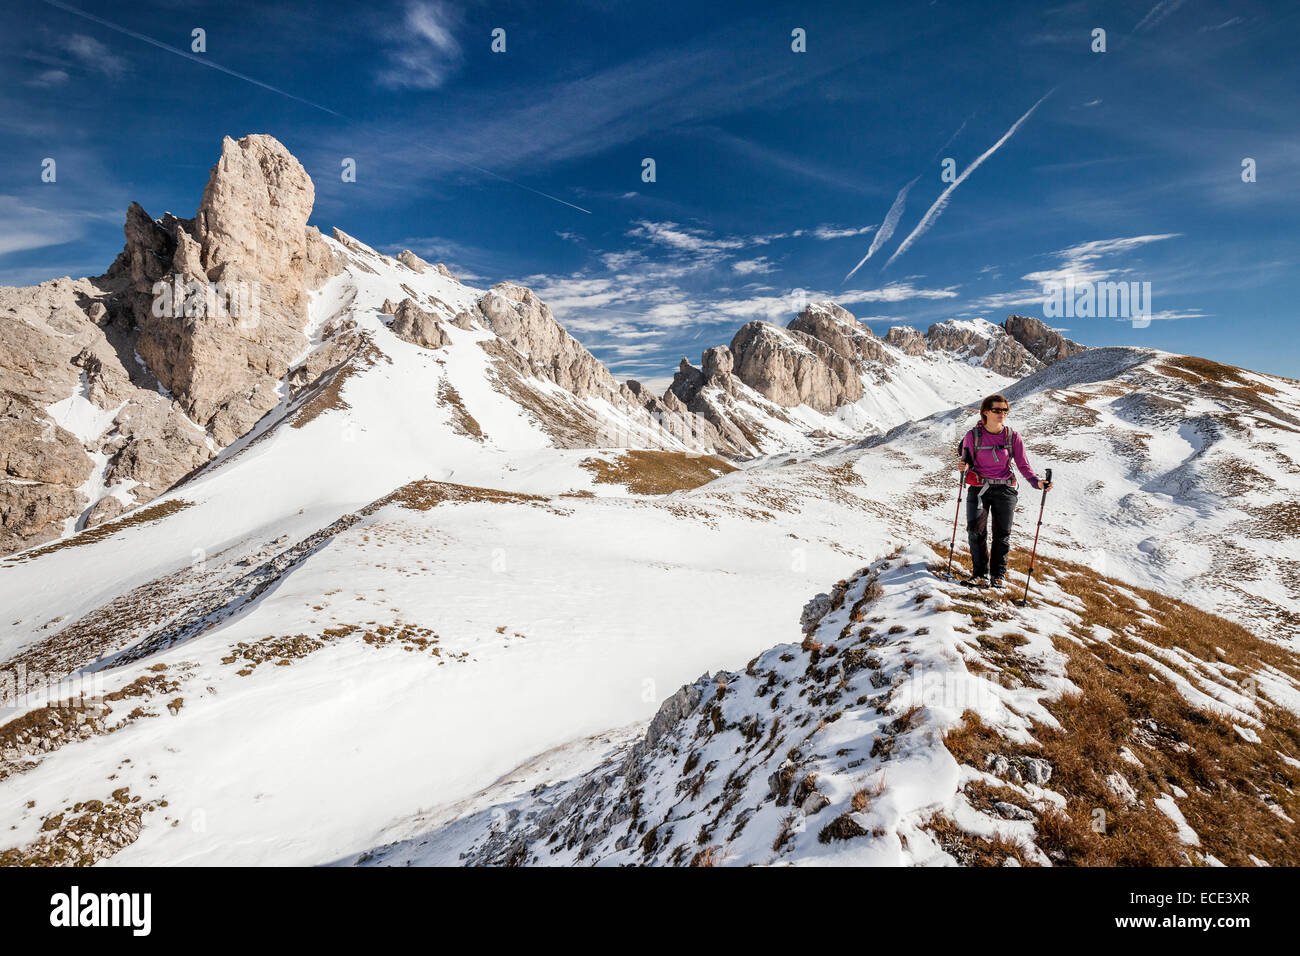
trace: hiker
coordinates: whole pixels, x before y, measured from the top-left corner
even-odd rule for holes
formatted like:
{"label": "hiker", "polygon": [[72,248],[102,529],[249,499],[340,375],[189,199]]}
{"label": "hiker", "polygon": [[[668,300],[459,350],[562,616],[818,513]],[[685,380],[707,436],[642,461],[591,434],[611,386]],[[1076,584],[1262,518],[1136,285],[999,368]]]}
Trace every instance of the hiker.
{"label": "hiker", "polygon": [[[967,492],[968,538],[972,562],[972,575],[964,584],[983,588],[986,574],[992,587],[999,587],[1003,584],[1014,514],[1018,496],[1012,462],[1035,490],[1052,488],[1052,482],[1039,479],[1027,461],[1021,436],[1004,424],[1010,410],[1008,400],[1000,393],[984,398],[980,408],[980,420],[963,438],[959,448]],[[992,546],[990,557],[988,545],[988,524],[992,518]]]}

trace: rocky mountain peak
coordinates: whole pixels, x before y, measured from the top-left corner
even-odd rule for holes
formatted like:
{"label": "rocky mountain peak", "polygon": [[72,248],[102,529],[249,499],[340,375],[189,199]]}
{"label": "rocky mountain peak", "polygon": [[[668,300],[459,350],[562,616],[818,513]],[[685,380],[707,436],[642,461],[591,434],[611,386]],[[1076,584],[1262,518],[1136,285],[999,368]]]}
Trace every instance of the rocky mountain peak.
{"label": "rocky mountain peak", "polygon": [[1011,315],[1002,324],[1003,329],[1038,359],[1045,364],[1050,364],[1085,350],[1086,347],[1068,339],[1036,318]]}
{"label": "rocky mountain peak", "polygon": [[208,430],[217,444],[226,445],[248,431],[278,400],[276,385],[288,373],[290,361],[306,347],[307,295],[339,267],[315,228],[307,226],[315,191],[307,172],[279,141],[269,135],[250,135],[237,140],[225,137],[221,157],[212,170],[195,218],[186,221],[169,215],[153,221],[137,202],[128,209],[125,249],[109,273],[127,278],[126,302],[139,333],[135,347],[144,361],[192,420]]}
{"label": "rocky mountain peak", "polygon": [[306,349],[307,295],[342,267],[316,229],[307,225],[315,190],[303,166],[273,136],[253,135],[225,140],[193,219],[167,214],[154,220],[139,202],[130,203],[124,221],[125,248],[105,274],[94,279],[60,280],[25,289],[0,289],[0,388],[6,392],[0,411],[0,445],[9,446],[34,429],[46,439],[39,455],[7,455],[0,463],[0,552],[18,549],[112,517],[123,509],[156,497],[246,432],[277,404],[292,361]]}
{"label": "rocky mountain peak", "polygon": [[480,298],[475,308],[481,317],[483,326],[493,332],[501,342],[512,347],[517,354],[507,357],[522,373],[541,376],[580,396],[597,394],[610,395],[618,392],[618,386],[607,369],[559,324],[548,306],[528,287],[501,281]]}
{"label": "rocky mountain peak", "polygon": [[915,356],[924,354],[929,348],[928,343],[923,335],[915,328],[908,326],[894,326],[889,329],[884,339],[886,343],[906,354]]}
{"label": "rocky mountain peak", "polygon": [[977,364],[1006,377],[1019,378],[1037,371],[1044,364],[999,326],[982,319],[964,320],[950,319],[930,326],[925,337],[931,349],[946,351],[963,360]]}

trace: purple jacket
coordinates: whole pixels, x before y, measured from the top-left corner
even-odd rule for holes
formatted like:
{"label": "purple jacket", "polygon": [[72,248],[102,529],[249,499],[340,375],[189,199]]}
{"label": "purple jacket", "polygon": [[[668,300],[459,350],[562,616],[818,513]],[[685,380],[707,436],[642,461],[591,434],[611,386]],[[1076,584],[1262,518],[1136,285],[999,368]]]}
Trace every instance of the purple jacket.
{"label": "purple jacket", "polygon": [[983,478],[1005,480],[1013,477],[1011,466],[1012,458],[1021,473],[1034,489],[1039,489],[1039,479],[1028,463],[1020,434],[1013,432],[1009,455],[1005,447],[981,450],[976,455],[974,438],[978,429],[983,432],[979,445],[1006,445],[1008,429],[1004,426],[1003,432],[991,433],[978,425],[967,433],[962,442],[961,449],[963,460],[972,461],[975,472]]}

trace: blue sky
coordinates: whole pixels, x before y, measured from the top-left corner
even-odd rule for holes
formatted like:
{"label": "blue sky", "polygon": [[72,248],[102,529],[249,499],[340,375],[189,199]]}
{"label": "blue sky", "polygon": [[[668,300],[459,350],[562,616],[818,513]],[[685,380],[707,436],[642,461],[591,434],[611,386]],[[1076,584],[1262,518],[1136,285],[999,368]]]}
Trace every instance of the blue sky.
{"label": "blue sky", "polygon": [[[484,285],[507,279],[532,285],[573,333],[623,378],[663,386],[684,354],[692,360],[754,317],[786,323],[801,296],[835,299],[877,330],[971,316],[1043,315],[1043,282],[1072,273],[1081,280],[1150,282],[1154,320],[1144,327],[1112,318],[1050,319],[1085,345],[1144,344],[1300,378],[1297,296],[1300,292],[1300,73],[1294,67],[1300,5],[1288,2],[910,2],[822,4],[653,2],[462,3],[409,0],[313,3],[0,0],[6,26],[0,45],[0,284],[30,284],[56,275],[99,275],[120,249],[126,204],[192,216],[223,135],[270,132],[301,159],[316,183],[315,225],[339,227],[387,253],[408,247]],[[206,30],[207,52],[190,54],[193,28]],[[44,158],[56,159],[57,181],[40,181]],[[342,182],[343,158],[356,160],[357,182]],[[506,53],[491,52],[493,29],[505,29]],[[805,30],[807,53],[791,50],[793,29]],[[1242,182],[1243,159],[1255,160],[1256,182]],[[1092,52],[1095,28],[1106,30],[1106,52]],[[655,159],[656,182],[642,181],[644,158]],[[945,158],[960,182],[942,179]]]}

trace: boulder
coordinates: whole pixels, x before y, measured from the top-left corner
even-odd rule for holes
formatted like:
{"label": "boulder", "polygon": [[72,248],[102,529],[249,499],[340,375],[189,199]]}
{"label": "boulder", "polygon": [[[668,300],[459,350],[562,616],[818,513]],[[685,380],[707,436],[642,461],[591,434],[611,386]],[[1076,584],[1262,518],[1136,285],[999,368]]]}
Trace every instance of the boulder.
{"label": "boulder", "polygon": [[397,261],[413,271],[422,274],[429,265],[429,264],[409,250],[404,250],[396,256]]}
{"label": "boulder", "polygon": [[[394,319],[390,327],[399,338],[425,348],[435,349],[450,344],[450,338],[436,315],[421,310],[412,299],[406,298],[393,309]],[[390,303],[386,301],[384,308],[386,313]]]}

